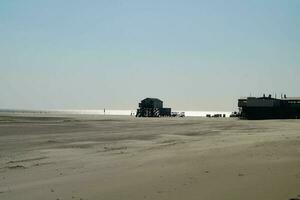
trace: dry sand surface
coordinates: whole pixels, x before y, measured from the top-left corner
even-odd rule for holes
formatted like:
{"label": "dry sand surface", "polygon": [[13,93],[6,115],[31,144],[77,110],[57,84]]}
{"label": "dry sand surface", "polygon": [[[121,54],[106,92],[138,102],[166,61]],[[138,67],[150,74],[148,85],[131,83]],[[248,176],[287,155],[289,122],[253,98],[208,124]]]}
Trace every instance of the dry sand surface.
{"label": "dry sand surface", "polygon": [[138,200],[147,199],[158,200],[162,199],[175,200],[283,200],[300,199],[300,120],[285,120],[245,121],[234,119],[179,118],[137,119],[132,117],[92,116],[48,117],[10,117],[1,116],[0,121],[0,200],[65,200],[69,199],[96,200]]}

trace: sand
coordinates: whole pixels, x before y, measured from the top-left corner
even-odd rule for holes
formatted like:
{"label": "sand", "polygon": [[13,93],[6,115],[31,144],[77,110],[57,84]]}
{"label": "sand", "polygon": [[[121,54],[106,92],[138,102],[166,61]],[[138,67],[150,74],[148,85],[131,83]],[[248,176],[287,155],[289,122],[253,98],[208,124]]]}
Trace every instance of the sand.
{"label": "sand", "polygon": [[248,121],[232,119],[180,118],[138,119],[130,117],[94,116],[43,117],[25,117],[1,116],[0,121],[0,200],[33,200],[37,199],[50,200],[78,199],[87,200],[126,200],[157,199],[180,200],[184,199],[199,200],[281,200],[300,199],[300,120],[282,120]]}

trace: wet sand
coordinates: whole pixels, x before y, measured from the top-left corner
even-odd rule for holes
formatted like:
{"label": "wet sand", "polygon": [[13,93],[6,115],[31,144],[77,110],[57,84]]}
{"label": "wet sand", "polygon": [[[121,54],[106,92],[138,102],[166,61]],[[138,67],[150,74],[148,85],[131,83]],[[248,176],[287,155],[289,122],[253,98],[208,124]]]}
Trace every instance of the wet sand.
{"label": "wet sand", "polygon": [[124,200],[159,199],[180,200],[184,199],[223,200],[281,200],[300,199],[300,120],[292,120],[245,121],[234,119],[178,118],[144,119],[138,119],[130,117],[95,116],[43,117],[30,117],[0,116],[0,200],[33,200],[37,199],[50,200],[78,199],[87,200]]}

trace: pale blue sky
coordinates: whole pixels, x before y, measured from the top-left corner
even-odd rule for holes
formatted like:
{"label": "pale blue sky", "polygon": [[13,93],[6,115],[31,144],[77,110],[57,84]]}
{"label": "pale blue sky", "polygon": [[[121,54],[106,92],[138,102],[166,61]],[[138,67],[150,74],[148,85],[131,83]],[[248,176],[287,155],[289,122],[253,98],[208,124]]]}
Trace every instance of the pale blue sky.
{"label": "pale blue sky", "polygon": [[0,0],[0,108],[45,109],[128,109],[136,108],[139,100],[148,96],[161,98],[167,105],[175,109],[190,110],[231,110],[237,107],[237,97],[249,95],[260,95],[264,93],[286,93],[290,96],[300,96],[300,0],[255,0],[251,1],[233,0],[213,1],[187,0],[150,1],[136,0],[117,1],[109,0]]}

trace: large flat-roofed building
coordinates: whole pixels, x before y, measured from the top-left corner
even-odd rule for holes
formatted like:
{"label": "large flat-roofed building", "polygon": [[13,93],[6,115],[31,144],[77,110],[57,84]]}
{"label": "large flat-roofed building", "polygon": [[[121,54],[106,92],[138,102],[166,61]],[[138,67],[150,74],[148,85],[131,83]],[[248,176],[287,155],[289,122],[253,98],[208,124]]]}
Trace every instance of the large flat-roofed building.
{"label": "large flat-roofed building", "polygon": [[138,107],[136,116],[139,117],[160,117],[171,116],[171,108],[163,108],[163,101],[159,100],[161,99],[153,98],[144,98],[139,105],[139,109]]}
{"label": "large flat-roofed building", "polygon": [[238,100],[238,105],[240,112],[239,117],[245,119],[296,119],[300,118],[300,97],[293,97],[289,98],[285,96],[280,99],[274,98],[270,95],[267,98],[266,96],[260,97],[252,97],[242,98]]}

